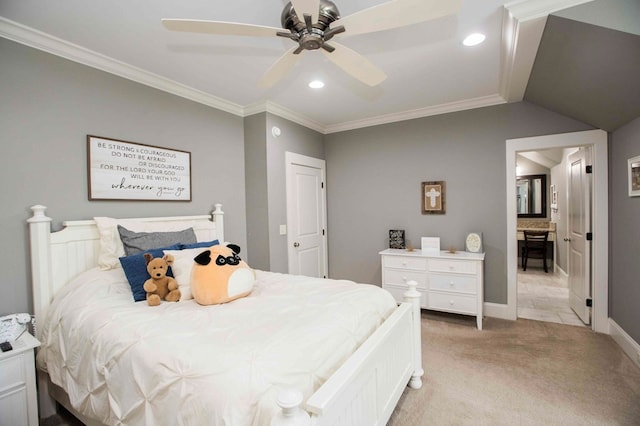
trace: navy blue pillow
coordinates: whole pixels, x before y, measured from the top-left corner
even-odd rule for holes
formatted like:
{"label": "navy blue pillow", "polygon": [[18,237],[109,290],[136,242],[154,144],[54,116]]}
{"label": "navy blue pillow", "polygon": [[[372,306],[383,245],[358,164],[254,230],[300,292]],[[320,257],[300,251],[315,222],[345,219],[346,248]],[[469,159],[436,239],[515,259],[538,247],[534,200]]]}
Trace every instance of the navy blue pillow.
{"label": "navy blue pillow", "polygon": [[[147,264],[144,255],[145,253],[149,253],[154,257],[164,257],[164,250],[181,250],[181,244],[175,244],[167,247],[148,250],[142,253],[121,257],[119,259],[132,291],[134,300],[135,302],[146,300],[146,293],[143,287],[145,281],[151,277],[147,271]],[[170,267],[168,268],[167,276],[173,277],[173,273]]]}
{"label": "navy blue pillow", "polygon": [[180,250],[195,248],[205,248],[210,247],[215,245],[219,245],[219,242],[216,238],[216,240],[205,242],[199,242],[187,244],[180,244]]}

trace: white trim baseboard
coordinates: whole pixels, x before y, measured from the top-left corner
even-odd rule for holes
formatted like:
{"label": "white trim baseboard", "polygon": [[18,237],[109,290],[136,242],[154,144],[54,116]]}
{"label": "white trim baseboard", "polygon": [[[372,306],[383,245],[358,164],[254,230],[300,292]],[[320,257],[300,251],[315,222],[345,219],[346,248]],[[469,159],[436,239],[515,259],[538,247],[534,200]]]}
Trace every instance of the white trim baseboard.
{"label": "white trim baseboard", "polygon": [[511,313],[507,304],[501,304],[489,302],[484,302],[484,315],[490,317],[508,320],[516,320]]}
{"label": "white trim baseboard", "polygon": [[609,318],[609,333],[613,339],[631,359],[640,368],[640,345],[630,336],[611,318]]}

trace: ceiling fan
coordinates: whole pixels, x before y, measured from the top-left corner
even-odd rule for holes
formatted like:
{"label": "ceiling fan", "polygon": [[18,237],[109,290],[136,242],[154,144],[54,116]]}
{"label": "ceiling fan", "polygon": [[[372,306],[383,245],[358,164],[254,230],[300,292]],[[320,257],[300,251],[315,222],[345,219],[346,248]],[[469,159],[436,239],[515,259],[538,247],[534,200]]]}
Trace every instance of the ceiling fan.
{"label": "ceiling fan", "polygon": [[163,24],[168,30],[185,32],[262,37],[283,37],[291,39],[297,44],[286,52],[268,69],[259,82],[259,86],[266,88],[274,85],[289,72],[299,59],[299,54],[305,50],[319,50],[332,62],[348,74],[367,85],[376,86],[386,79],[385,73],[357,52],[336,42],[333,36],[363,34],[406,26],[438,18],[459,12],[461,0],[394,0],[371,7],[344,17],[340,16],[337,6],[330,0],[292,0],[285,5],[281,15],[282,28],[230,22],[186,19],[162,19]]}

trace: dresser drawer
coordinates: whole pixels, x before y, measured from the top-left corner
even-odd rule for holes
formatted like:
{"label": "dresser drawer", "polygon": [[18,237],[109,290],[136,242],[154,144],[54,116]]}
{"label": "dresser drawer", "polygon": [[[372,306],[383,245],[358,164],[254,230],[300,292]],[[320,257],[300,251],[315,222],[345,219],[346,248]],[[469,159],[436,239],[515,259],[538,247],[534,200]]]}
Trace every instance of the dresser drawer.
{"label": "dresser drawer", "polygon": [[[390,293],[398,303],[404,302],[404,293],[408,290],[408,286],[402,286],[390,284],[381,286]],[[418,290],[420,294],[420,304],[421,308],[427,308],[427,295],[426,291],[422,290]]]}
{"label": "dresser drawer", "polygon": [[477,280],[475,276],[445,274],[431,273],[429,281],[429,289],[433,290],[448,291],[471,294],[477,294]]}
{"label": "dresser drawer", "polygon": [[475,315],[477,312],[477,298],[474,296],[468,296],[456,294],[433,292],[429,292],[428,297],[428,309],[458,313]]}
{"label": "dresser drawer", "polygon": [[0,392],[20,386],[26,386],[26,378],[23,366],[23,360],[21,356],[16,356],[0,361]]}
{"label": "dresser drawer", "polygon": [[425,290],[427,289],[427,283],[426,274],[423,272],[419,272],[410,270],[406,270],[388,269],[385,268],[384,273],[384,284],[391,284],[403,286],[408,290],[407,281],[413,280],[417,282],[417,288]]}
{"label": "dresser drawer", "polygon": [[436,259],[429,259],[429,270],[436,272],[447,272],[469,274],[476,274],[477,270],[477,262],[473,261],[458,260]]}
{"label": "dresser drawer", "polygon": [[383,266],[389,268],[406,269],[411,270],[426,271],[427,267],[427,259],[423,258],[406,256],[383,256]]}

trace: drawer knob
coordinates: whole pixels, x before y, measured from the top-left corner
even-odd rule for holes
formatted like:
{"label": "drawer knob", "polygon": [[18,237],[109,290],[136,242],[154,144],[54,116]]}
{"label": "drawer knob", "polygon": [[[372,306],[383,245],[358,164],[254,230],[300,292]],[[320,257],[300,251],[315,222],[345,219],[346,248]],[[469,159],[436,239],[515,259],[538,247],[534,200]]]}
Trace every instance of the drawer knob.
{"label": "drawer knob", "polygon": [[451,287],[452,287],[456,284],[452,281],[449,283]]}
{"label": "drawer knob", "polygon": [[454,305],[454,301],[452,300],[449,301],[450,306],[453,306]]}
{"label": "drawer knob", "polygon": [[405,282],[409,279],[405,276],[402,277],[403,281],[405,281]]}
{"label": "drawer knob", "polygon": [[407,264],[406,260],[405,262],[404,260],[402,263],[403,266],[406,266]]}
{"label": "drawer knob", "polygon": [[449,270],[454,270],[454,266],[450,265],[449,268]]}

